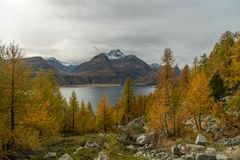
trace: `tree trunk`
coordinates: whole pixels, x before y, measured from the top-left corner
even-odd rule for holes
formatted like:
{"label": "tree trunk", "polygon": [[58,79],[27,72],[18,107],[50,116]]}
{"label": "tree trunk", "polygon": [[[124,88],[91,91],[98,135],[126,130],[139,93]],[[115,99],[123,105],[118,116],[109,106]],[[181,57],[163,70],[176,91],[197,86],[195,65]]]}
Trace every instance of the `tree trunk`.
{"label": "tree trunk", "polygon": [[168,125],[167,118],[167,114],[165,112],[164,117],[165,124],[164,122],[165,126],[165,133],[168,137],[169,136]]}
{"label": "tree trunk", "polygon": [[175,117],[173,117],[174,125],[173,123],[174,127],[174,136],[176,136],[176,120],[175,111],[173,116]]}
{"label": "tree trunk", "polygon": [[10,109],[11,115],[11,130],[12,132],[15,128],[15,115],[14,111],[15,105],[15,84],[14,77],[15,79],[14,75],[15,69],[14,59],[12,57],[12,66],[11,81],[11,105]]}
{"label": "tree trunk", "polygon": [[198,116],[198,120],[199,130],[201,134],[202,132],[201,119],[201,112]]}
{"label": "tree trunk", "polygon": [[72,129],[74,133],[75,131],[75,116],[74,105],[73,107],[73,114],[72,125]]}

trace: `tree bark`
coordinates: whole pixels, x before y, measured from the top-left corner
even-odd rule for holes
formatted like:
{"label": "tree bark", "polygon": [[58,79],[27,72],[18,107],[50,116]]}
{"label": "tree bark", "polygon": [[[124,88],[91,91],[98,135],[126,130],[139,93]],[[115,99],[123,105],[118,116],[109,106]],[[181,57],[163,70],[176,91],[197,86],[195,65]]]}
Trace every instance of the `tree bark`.
{"label": "tree bark", "polygon": [[11,118],[11,130],[12,132],[15,128],[15,115],[14,111],[15,105],[15,78],[14,73],[15,75],[14,71],[15,73],[15,64],[13,56],[12,59],[12,69],[11,73],[12,71],[11,76],[11,105],[10,110],[11,114],[10,112]]}

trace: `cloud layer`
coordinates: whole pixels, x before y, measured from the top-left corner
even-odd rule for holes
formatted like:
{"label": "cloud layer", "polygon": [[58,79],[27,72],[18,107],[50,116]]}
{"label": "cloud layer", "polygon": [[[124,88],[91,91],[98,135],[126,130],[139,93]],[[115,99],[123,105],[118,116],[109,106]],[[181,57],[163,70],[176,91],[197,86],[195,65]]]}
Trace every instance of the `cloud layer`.
{"label": "cloud layer", "polygon": [[190,64],[194,57],[209,52],[222,33],[228,30],[233,31],[239,31],[240,21],[240,12],[239,8],[240,4],[240,0],[203,0],[199,1],[195,0],[129,0],[52,0],[20,0],[0,0],[0,17],[1,21],[0,30],[0,40],[5,43],[15,40],[24,48],[27,56],[37,55],[46,56],[53,56],[62,60],[79,59],[84,59],[92,56],[100,52],[106,52],[112,49],[118,48],[128,54],[134,54],[150,63],[155,62],[160,62],[162,52],[164,48],[169,47],[173,50],[177,62],[181,66],[186,63]]}

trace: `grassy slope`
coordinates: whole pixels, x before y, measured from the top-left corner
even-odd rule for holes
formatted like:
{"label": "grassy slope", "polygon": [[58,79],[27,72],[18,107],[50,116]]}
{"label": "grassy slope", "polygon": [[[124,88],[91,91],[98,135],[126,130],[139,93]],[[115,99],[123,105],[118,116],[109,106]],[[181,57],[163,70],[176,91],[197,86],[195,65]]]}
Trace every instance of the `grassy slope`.
{"label": "grassy slope", "polygon": [[49,140],[43,143],[37,152],[38,154],[33,158],[31,159],[35,160],[39,160],[48,152],[53,152],[57,153],[57,158],[66,153],[68,153],[75,160],[92,160],[97,157],[100,150],[96,149],[86,148],[81,149],[77,154],[73,155],[73,153],[78,147],[82,146],[89,140],[96,142],[101,145],[105,145],[103,143],[110,144],[110,149],[105,149],[105,152],[108,153],[109,158],[113,160],[143,160],[142,158],[138,158],[133,156],[133,154],[129,151],[124,149],[124,147],[115,140],[117,139],[113,136],[101,136],[94,134],[91,135],[79,136],[72,137],[62,138],[61,137]]}

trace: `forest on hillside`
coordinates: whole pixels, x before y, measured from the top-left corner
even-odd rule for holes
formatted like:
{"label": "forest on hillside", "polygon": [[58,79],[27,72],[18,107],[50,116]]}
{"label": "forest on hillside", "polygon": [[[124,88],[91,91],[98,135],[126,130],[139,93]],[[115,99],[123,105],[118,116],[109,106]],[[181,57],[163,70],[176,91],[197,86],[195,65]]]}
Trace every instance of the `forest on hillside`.
{"label": "forest on hillside", "polygon": [[[194,139],[198,133],[205,135],[209,141],[214,142],[226,137],[232,137],[240,135],[240,34],[227,31],[223,34],[210,53],[195,57],[191,66],[185,65],[181,71],[180,75],[176,75],[174,69],[176,62],[174,55],[170,48],[166,48],[163,52],[161,62],[162,66],[158,73],[158,83],[155,90],[152,94],[145,96],[140,95],[136,96],[133,89],[134,80],[129,78],[125,81],[123,93],[118,103],[114,106],[110,106],[107,96],[103,95],[95,113],[90,102],[78,101],[74,91],[68,101],[62,96],[53,71],[44,72],[40,71],[35,75],[33,75],[31,68],[25,66],[23,60],[23,54],[19,46],[14,43],[7,45],[0,44],[0,159],[14,159],[21,155],[21,150],[36,150],[44,143],[57,137],[65,137],[84,136],[94,134],[121,134],[121,127],[126,126],[135,119],[142,118],[146,123],[144,131],[139,128],[125,130],[126,139],[131,140],[132,132],[138,131],[141,132],[153,133],[153,147],[157,149],[168,146],[170,142],[185,139]],[[217,121],[217,126],[218,130],[207,130],[203,123],[205,119],[209,115],[213,116]],[[110,158],[115,145],[121,142],[112,140],[113,144],[106,147],[107,153]],[[189,128],[185,124],[191,120],[193,127]]]}

